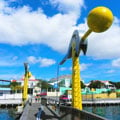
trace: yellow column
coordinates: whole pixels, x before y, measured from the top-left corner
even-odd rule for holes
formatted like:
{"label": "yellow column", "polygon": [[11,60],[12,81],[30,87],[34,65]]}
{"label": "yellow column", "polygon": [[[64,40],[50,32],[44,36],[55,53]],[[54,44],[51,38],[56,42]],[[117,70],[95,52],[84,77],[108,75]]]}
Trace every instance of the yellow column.
{"label": "yellow column", "polygon": [[73,45],[72,48],[72,60],[73,64],[72,71],[72,107],[82,110],[82,99],[81,86],[80,74],[79,59],[80,58],[75,55],[75,51],[74,46],[76,45]]}
{"label": "yellow column", "polygon": [[24,81],[23,92],[23,100],[27,100],[28,98],[28,73],[29,72],[25,73]]}

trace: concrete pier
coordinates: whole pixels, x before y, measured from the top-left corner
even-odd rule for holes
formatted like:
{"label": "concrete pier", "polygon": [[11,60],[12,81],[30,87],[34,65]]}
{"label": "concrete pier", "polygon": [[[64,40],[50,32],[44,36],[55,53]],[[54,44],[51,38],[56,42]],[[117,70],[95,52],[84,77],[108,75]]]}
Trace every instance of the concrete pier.
{"label": "concrete pier", "polygon": [[[31,104],[27,104],[27,105],[24,109],[23,113],[20,118],[20,120],[40,120],[40,118],[43,120],[49,119],[50,120],[58,120],[57,116],[54,115],[47,107],[48,106],[44,106],[39,103],[33,103]],[[42,112],[40,116],[39,113],[40,115],[40,110],[42,109]]]}
{"label": "concrete pier", "polygon": [[12,105],[17,104],[21,104],[22,103],[22,99],[0,99],[0,105],[5,105],[14,104]]}

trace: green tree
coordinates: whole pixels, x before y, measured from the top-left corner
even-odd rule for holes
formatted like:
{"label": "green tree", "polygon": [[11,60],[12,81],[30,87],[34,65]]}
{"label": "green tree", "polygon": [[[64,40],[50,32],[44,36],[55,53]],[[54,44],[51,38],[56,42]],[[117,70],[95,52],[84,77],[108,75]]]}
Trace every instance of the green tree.
{"label": "green tree", "polygon": [[47,81],[41,80],[40,79],[36,86],[41,88],[43,90],[44,89],[45,90],[53,88],[52,85],[50,85]]}
{"label": "green tree", "polygon": [[84,83],[83,82],[82,80],[81,83],[81,88],[85,88],[86,87]]}
{"label": "green tree", "polygon": [[14,93],[17,89],[18,91],[18,88],[21,88],[19,83],[15,81],[14,81],[10,83],[10,87]]}
{"label": "green tree", "polygon": [[9,88],[11,86],[9,85],[0,85],[0,88]]}
{"label": "green tree", "polygon": [[100,81],[91,81],[90,85],[88,86],[91,88],[102,88],[104,85],[105,84]]}
{"label": "green tree", "polygon": [[115,87],[118,89],[120,89],[120,82],[116,82]]}
{"label": "green tree", "polygon": [[36,86],[40,88],[41,88],[41,83],[42,83],[40,79]]}
{"label": "green tree", "polygon": [[112,84],[115,85],[116,88],[119,89],[120,89],[120,82],[116,82],[108,81]]}

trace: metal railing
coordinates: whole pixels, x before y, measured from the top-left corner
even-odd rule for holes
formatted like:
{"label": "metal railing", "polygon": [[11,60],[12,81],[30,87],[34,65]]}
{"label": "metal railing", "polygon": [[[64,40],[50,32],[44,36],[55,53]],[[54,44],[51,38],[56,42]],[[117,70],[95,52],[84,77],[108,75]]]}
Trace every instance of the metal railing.
{"label": "metal railing", "polygon": [[[61,106],[57,105],[57,107],[54,103],[55,109],[52,109],[54,107],[48,107],[51,108],[52,110],[52,112],[54,112],[58,117],[60,120],[107,120],[107,119],[98,115],[88,112],[84,110],[75,109],[75,108],[69,106],[65,106],[59,105]],[[46,104],[50,102],[47,101],[50,99],[42,98],[41,101],[42,106],[43,105],[48,105]],[[47,106],[50,106],[54,104],[50,104]],[[55,113],[59,113],[59,115],[58,115]]]}
{"label": "metal railing", "polygon": [[107,119],[97,115],[83,110],[79,110],[68,106],[60,106],[60,120],[107,120]]}

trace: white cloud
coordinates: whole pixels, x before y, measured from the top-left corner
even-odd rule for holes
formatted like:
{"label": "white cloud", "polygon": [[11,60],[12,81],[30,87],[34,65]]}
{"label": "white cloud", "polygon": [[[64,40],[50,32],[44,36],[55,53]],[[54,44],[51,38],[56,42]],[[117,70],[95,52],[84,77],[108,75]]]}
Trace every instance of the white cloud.
{"label": "white cloud", "polygon": [[91,64],[87,64],[84,63],[80,64],[80,71],[85,71],[90,65],[91,67]]}
{"label": "white cloud", "polygon": [[18,58],[18,56],[15,56],[10,55],[6,56],[2,57],[4,56],[0,56],[0,66],[8,67],[15,66],[21,66],[22,64],[22,63]]}
{"label": "white cloud", "polygon": [[28,62],[32,64],[40,63],[40,66],[43,67],[47,67],[55,64],[57,62],[55,60],[47,58],[43,58],[41,57],[37,58],[33,56],[29,56],[27,59]]}
{"label": "white cloud", "polygon": [[[0,8],[1,8],[0,17],[0,37],[1,35],[0,42],[2,43],[6,43],[14,45],[20,45],[31,44],[35,44],[33,43],[39,44],[41,43],[47,45],[55,50],[62,52],[66,51],[68,47],[69,42],[72,35],[73,30],[76,28],[76,22],[78,18],[79,17],[75,15],[77,14],[69,13],[65,14],[61,14],[59,13],[51,17],[46,16],[43,12],[41,8],[40,8],[36,11],[31,11],[31,8],[27,6],[25,6],[21,8],[17,8],[17,9],[9,7],[7,3],[1,1],[2,4]],[[79,4],[79,6],[81,5],[82,7],[82,4]]]}
{"label": "white cloud", "polygon": [[56,7],[59,8],[57,9],[63,12],[68,12],[66,13],[71,12],[77,13],[75,14],[78,15],[80,14],[80,8],[84,6],[84,0],[73,0],[75,1],[71,0],[49,0],[51,3],[52,4]]}
{"label": "white cloud", "polygon": [[37,57],[31,56],[30,55],[27,59],[27,61],[33,64],[37,63],[39,61],[35,58]]}
{"label": "white cloud", "polygon": [[44,58],[40,58],[40,65],[41,67],[45,67],[50,66],[56,63],[56,61],[52,59]]}
{"label": "white cloud", "polygon": [[116,17],[115,20],[113,24],[110,28],[110,29],[105,32],[101,33],[92,33],[88,38],[88,50],[87,54],[90,56],[92,56],[97,59],[111,59],[113,58],[120,57],[120,46],[119,48],[120,44],[120,23],[118,19]]}
{"label": "white cloud", "polygon": [[60,71],[66,71],[68,69],[66,67],[62,67],[61,66]]}
{"label": "white cloud", "polygon": [[21,74],[14,74],[9,73],[5,74],[0,74],[0,78],[8,80],[14,79],[18,80],[19,77],[20,79]]}
{"label": "white cloud", "polygon": [[[9,7],[8,3],[3,0],[0,0],[0,14],[5,15],[3,14],[8,14],[14,11],[14,9],[10,7]],[[10,1],[9,0],[9,2],[10,2]]]}
{"label": "white cloud", "polygon": [[[90,65],[91,67],[91,64],[87,64],[84,63],[80,64],[80,71],[85,71]],[[71,71],[72,69],[72,67],[60,67],[60,71],[69,71],[67,70]]]}
{"label": "white cloud", "polygon": [[120,67],[120,58],[116,59],[112,61],[112,66],[115,67]]}
{"label": "white cloud", "polygon": [[72,69],[72,67],[60,67],[60,71],[71,71]]}
{"label": "white cloud", "polygon": [[[75,29],[79,29],[81,31],[86,31],[88,27],[87,27],[86,23],[82,23],[77,26],[76,25],[79,16],[77,12],[81,13],[81,7],[85,5],[84,4],[83,0],[50,0],[51,3],[58,6],[58,8],[62,10],[63,11],[69,11],[64,14],[59,13],[51,17],[49,17],[43,13],[42,9],[40,8],[36,11],[31,11],[31,7],[25,6],[21,8],[17,8],[17,9],[9,7],[7,3],[2,0],[1,2],[0,0],[0,43],[6,43],[14,45],[20,45],[18,46],[29,44],[41,44],[41,43],[46,45],[57,51],[61,52],[66,53],[72,34]],[[88,38],[88,50],[87,55],[97,59],[109,59],[113,58],[120,57],[120,36],[119,38],[120,30],[120,20],[115,17],[115,19],[114,23],[111,28],[107,31],[103,33],[92,33]]]}

